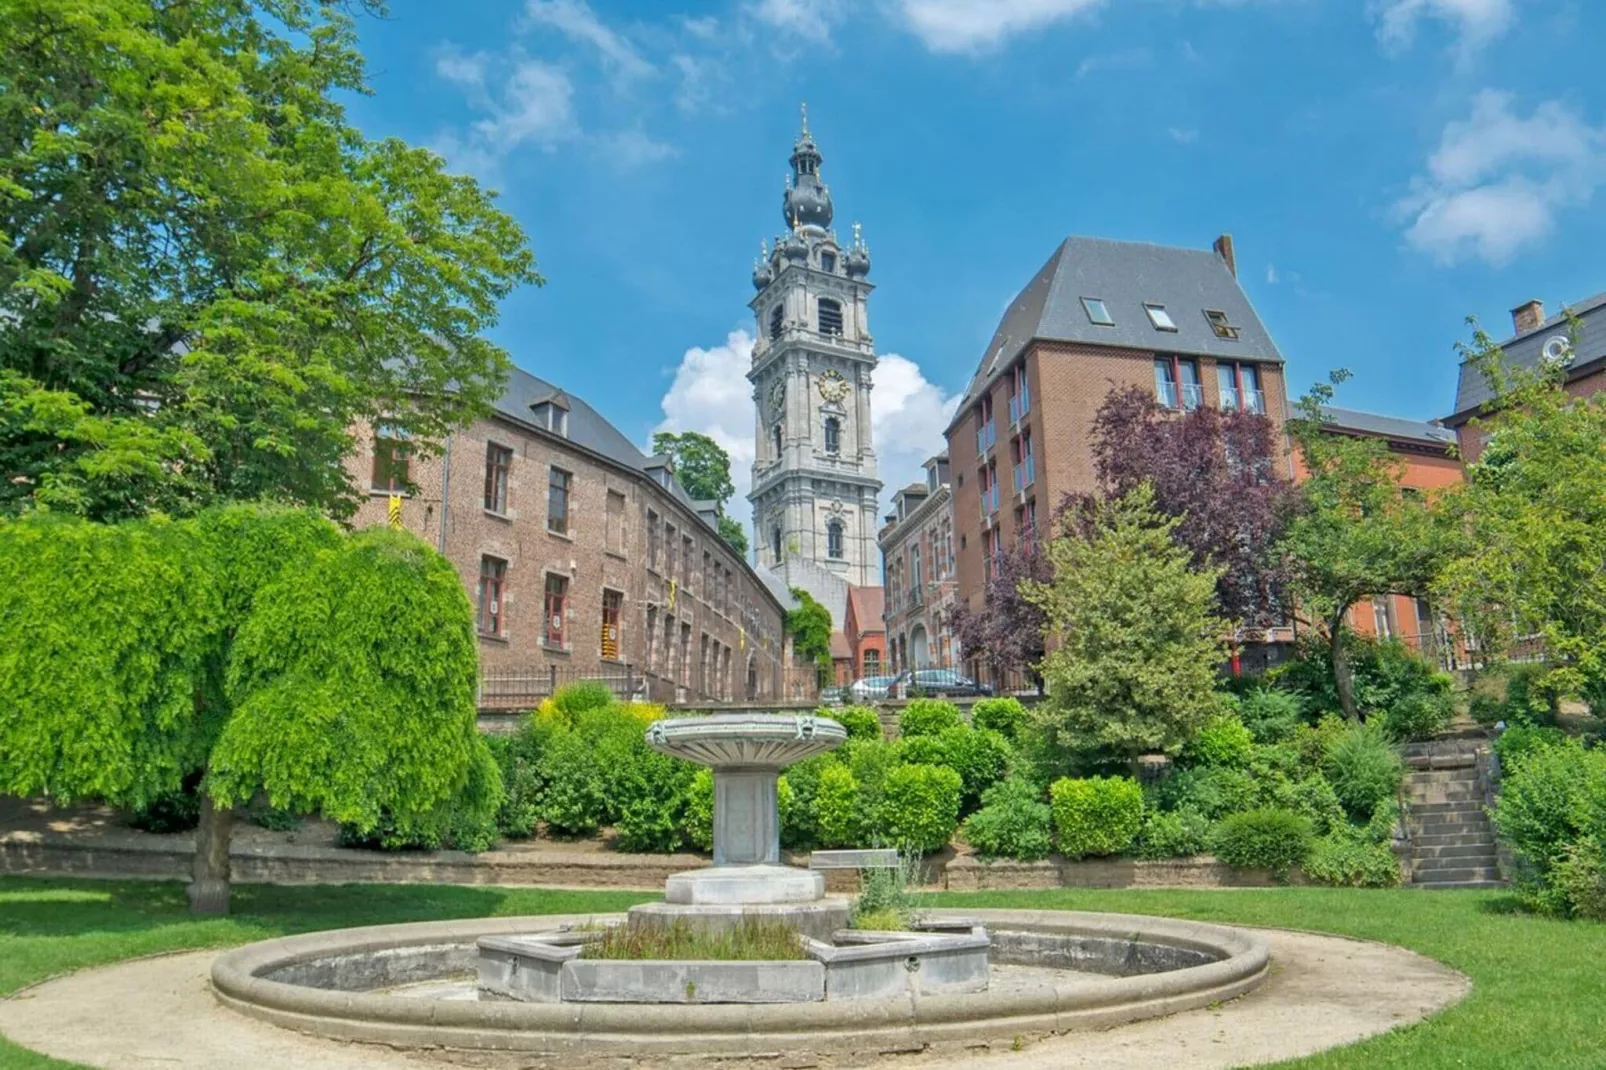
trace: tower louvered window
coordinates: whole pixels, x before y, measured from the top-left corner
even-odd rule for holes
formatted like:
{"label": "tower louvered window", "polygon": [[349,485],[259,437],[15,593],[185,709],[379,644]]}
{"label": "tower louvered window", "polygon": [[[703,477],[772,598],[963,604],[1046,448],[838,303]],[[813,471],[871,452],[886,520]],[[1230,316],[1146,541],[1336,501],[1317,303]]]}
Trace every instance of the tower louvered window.
{"label": "tower louvered window", "polygon": [[773,340],[778,339],[782,331],[784,316],[784,308],[780,303],[771,309],[769,324],[769,338]]}
{"label": "tower louvered window", "polygon": [[843,313],[841,304],[835,300],[823,298],[818,302],[818,314],[819,332],[824,335],[839,336],[843,334]]}

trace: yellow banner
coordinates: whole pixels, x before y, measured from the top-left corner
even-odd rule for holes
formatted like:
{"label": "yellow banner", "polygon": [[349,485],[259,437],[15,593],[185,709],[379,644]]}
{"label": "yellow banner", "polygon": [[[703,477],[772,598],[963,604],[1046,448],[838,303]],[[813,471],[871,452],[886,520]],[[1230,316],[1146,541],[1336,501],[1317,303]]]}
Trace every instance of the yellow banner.
{"label": "yellow banner", "polygon": [[393,494],[389,496],[387,510],[389,527],[399,530],[403,527],[402,518],[402,496]]}
{"label": "yellow banner", "polygon": [[672,578],[669,583],[667,606],[668,610],[673,610],[675,607],[677,588],[677,582]]}

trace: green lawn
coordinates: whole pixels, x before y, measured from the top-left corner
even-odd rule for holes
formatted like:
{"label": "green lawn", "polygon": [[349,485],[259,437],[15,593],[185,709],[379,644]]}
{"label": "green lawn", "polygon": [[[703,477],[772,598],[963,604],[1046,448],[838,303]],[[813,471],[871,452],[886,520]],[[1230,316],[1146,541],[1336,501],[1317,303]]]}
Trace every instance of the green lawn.
{"label": "green lawn", "polygon": [[[1606,1067],[1606,925],[1556,922],[1513,913],[1509,898],[1498,894],[1292,888],[1274,890],[997,892],[935,897],[941,906],[1087,909],[1159,914],[1345,934],[1405,945],[1468,973],[1476,983],[1472,997],[1433,1020],[1359,1045],[1298,1062],[1299,1067],[1525,1068]],[[471,916],[619,910],[653,896],[630,893],[435,886],[243,887],[236,890],[235,914],[228,919],[191,920],[180,884],[0,878],[0,994],[65,971],[155,952],[232,944],[298,931],[365,924]],[[0,1041],[0,1069],[63,1067]]]}

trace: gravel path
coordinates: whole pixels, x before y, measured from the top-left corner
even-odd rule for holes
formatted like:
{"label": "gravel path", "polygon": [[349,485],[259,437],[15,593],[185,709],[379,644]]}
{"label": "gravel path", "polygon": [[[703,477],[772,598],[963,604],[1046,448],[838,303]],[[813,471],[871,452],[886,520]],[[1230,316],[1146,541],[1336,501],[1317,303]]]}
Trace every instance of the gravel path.
{"label": "gravel path", "polygon": [[[1349,1043],[1422,1018],[1464,997],[1471,985],[1464,976],[1410,951],[1385,945],[1282,931],[1269,931],[1273,974],[1252,994],[1222,1006],[1102,1031],[1068,1034],[1013,1051],[1007,1038],[995,1050],[904,1055],[887,1065],[928,1070],[970,1067],[986,1070],[1120,1066],[1129,1070],[1200,1070],[1267,1063]],[[149,958],[72,974],[26,990],[0,1003],[0,1033],[20,1045],[62,1059],[108,1070],[232,1070],[247,1066],[255,1070],[421,1070],[444,1062],[427,1056],[305,1037],[232,1013],[214,1002],[207,978],[214,951]],[[775,1066],[797,1066],[783,1058]]]}

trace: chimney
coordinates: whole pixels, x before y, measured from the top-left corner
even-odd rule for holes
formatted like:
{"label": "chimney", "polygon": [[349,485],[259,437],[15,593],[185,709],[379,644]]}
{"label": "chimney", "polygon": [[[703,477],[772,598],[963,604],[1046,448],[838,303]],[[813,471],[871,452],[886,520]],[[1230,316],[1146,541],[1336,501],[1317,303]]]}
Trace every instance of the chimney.
{"label": "chimney", "polygon": [[1527,302],[1515,308],[1511,312],[1513,326],[1516,333],[1521,334],[1539,327],[1545,319],[1544,307],[1542,301],[1535,299]]}
{"label": "chimney", "polygon": [[1223,233],[1215,241],[1212,246],[1213,250],[1222,260],[1231,274],[1236,278],[1236,264],[1232,238],[1230,234]]}

